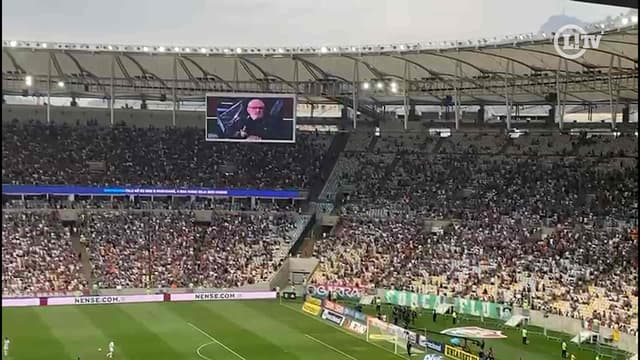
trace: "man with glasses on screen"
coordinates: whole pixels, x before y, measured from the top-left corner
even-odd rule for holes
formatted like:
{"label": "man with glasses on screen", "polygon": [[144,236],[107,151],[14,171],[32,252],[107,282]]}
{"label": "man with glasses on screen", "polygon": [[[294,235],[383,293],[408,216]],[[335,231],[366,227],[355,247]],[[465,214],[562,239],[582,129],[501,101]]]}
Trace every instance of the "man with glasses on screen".
{"label": "man with glasses on screen", "polygon": [[265,117],[265,105],[263,101],[259,99],[253,99],[248,102],[247,109],[248,117],[244,119],[240,133],[241,138],[249,140],[261,140],[268,137],[271,129],[269,129],[270,122]]}

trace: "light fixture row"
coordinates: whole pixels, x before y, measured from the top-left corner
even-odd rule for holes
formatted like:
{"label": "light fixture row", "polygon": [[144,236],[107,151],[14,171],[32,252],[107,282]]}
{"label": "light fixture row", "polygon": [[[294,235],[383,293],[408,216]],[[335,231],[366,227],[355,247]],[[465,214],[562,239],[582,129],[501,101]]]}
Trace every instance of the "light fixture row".
{"label": "light fixture row", "polygon": [[367,91],[373,90],[374,91],[379,91],[388,90],[393,93],[397,93],[399,90],[398,82],[394,81],[389,81],[391,82],[379,80],[377,81],[366,81],[362,82],[360,86],[362,90]]}
{"label": "light fixture row", "polygon": [[[3,40],[3,47],[17,47],[50,49],[97,51],[107,51],[153,53],[190,53],[231,55],[236,54],[249,54],[278,55],[304,53],[328,54],[335,53],[361,53],[398,52],[435,49],[441,49],[465,47],[477,47],[524,41],[542,40],[550,38],[552,34],[540,33],[528,33],[508,36],[459,41],[435,41],[423,43],[411,43],[384,45],[380,44],[359,46],[283,47],[212,47],[156,46],[129,45],[66,43],[55,43],[9,40]],[[638,18],[636,14],[628,17],[620,17],[606,23],[596,23],[586,26],[587,31],[604,31],[618,27],[637,24]]]}
{"label": "light fixture row", "polygon": [[[32,75],[26,75],[24,79],[25,80],[25,84],[27,87],[31,87],[33,84],[34,79]],[[65,86],[65,85],[64,81],[59,81],[58,80],[57,85],[60,88],[64,88]]]}

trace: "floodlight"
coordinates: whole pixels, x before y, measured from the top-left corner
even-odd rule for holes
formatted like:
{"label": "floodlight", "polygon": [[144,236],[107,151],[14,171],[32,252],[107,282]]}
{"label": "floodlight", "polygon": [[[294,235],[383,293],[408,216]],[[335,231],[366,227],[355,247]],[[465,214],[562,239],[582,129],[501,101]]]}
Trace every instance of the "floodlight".
{"label": "floodlight", "polygon": [[64,88],[65,84],[63,81],[58,81],[57,84],[59,88]]}
{"label": "floodlight", "polygon": [[47,48],[48,44],[47,43],[43,43],[40,45],[44,48]]}
{"label": "floodlight", "polygon": [[638,16],[636,15],[632,15],[631,20],[633,23],[637,23],[638,21]]}
{"label": "floodlight", "polygon": [[33,82],[33,77],[31,75],[27,75],[25,78],[25,84],[28,86],[32,86]]}
{"label": "floodlight", "polygon": [[629,21],[629,19],[625,17],[621,19],[622,26],[623,25],[627,25]]}
{"label": "floodlight", "polygon": [[376,83],[376,88],[379,89],[383,89],[384,85],[384,84],[380,81]]}
{"label": "floodlight", "polygon": [[13,40],[11,41],[10,42],[10,46],[12,47],[16,47],[17,45],[17,41]]}
{"label": "floodlight", "polygon": [[363,82],[362,85],[361,84],[363,90],[368,90],[370,86],[369,82]]}
{"label": "floodlight", "polygon": [[159,52],[163,52],[165,51],[165,47],[164,46],[160,46],[159,48],[158,46],[158,50]]}

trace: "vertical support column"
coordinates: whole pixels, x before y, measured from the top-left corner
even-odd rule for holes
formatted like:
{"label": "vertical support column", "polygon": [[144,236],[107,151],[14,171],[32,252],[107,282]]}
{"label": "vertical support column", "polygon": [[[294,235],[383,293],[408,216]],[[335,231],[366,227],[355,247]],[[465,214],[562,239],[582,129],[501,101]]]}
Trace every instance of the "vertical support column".
{"label": "vertical support column", "polygon": [[567,59],[562,59],[564,66],[564,82],[561,94],[558,94],[558,96],[561,100],[560,105],[560,117],[561,121],[560,126],[561,131],[564,127],[564,118],[566,110],[567,97],[568,89],[569,76],[568,63]]}
{"label": "vertical support column", "polygon": [[460,123],[460,111],[459,90],[461,83],[461,79],[462,73],[461,64],[458,62],[456,62],[456,71],[455,69],[456,80],[454,83],[454,113],[455,129],[459,131]]}
{"label": "vertical support column", "polygon": [[563,128],[563,116],[561,108],[561,99],[560,76],[560,68],[561,60],[559,60],[558,64],[558,68],[556,72],[556,106],[555,113],[556,121],[560,130],[564,129]]}
{"label": "vertical support column", "polygon": [[403,95],[404,105],[404,122],[403,127],[405,131],[408,129],[408,122],[410,110],[410,105],[409,90],[408,88],[409,84],[408,80],[410,76],[409,71],[409,64],[406,60],[404,63],[403,82]]}
{"label": "vertical support column", "polygon": [[[621,80],[619,76],[614,82],[615,86],[615,98],[614,105],[613,110],[614,108],[614,114],[613,118],[614,120],[614,124],[617,125],[617,119],[618,107],[620,99],[620,94]],[[618,67],[617,68],[618,72],[622,71],[622,67],[621,60],[620,56],[617,56],[618,63]]]}
{"label": "vertical support column", "polygon": [[239,61],[237,57],[234,59],[233,78],[235,90],[235,91],[239,91],[239,72],[238,63]]}
{"label": "vertical support column", "polygon": [[[505,86],[504,93],[505,91],[505,99],[506,119],[506,126],[507,130],[511,130],[511,100],[509,90],[509,76],[505,76],[504,78]],[[511,61],[508,61],[506,65],[507,68],[506,71],[508,75],[511,75]]]}
{"label": "vertical support column", "polygon": [[359,107],[358,101],[359,93],[358,95],[359,89],[359,75],[358,62],[354,61],[353,79],[352,84],[352,111],[353,109],[352,118],[352,126],[355,131],[357,127],[358,106]]}
{"label": "vertical support column", "polygon": [[[620,100],[620,77],[611,82],[615,88],[615,94],[612,111],[613,127],[614,131],[617,127],[618,121],[618,104]],[[618,68],[617,66],[618,74],[622,69],[622,61],[618,55]],[[610,76],[613,77],[613,72]],[[622,117],[624,118],[624,113]]]}
{"label": "vertical support column", "polygon": [[511,106],[509,92],[508,78],[506,77],[504,78],[505,84],[505,98],[506,118],[506,126],[507,130],[511,130]]}
{"label": "vertical support column", "polygon": [[457,85],[454,85],[454,121],[455,129],[459,131],[460,123],[460,108],[458,96],[459,96],[459,90]]}
{"label": "vertical support column", "polygon": [[404,117],[403,122],[403,129],[406,130],[408,129],[408,122],[410,110],[410,99],[408,94],[405,90],[405,92],[403,96]]}
{"label": "vertical support column", "polygon": [[173,73],[172,94],[172,124],[175,128],[176,124],[176,120],[177,100],[176,92],[177,82],[177,56],[174,55],[173,68]]}
{"label": "vertical support column", "polygon": [[47,85],[47,101],[46,116],[46,120],[47,124],[50,124],[51,120],[50,112],[51,110],[51,74],[52,60],[50,55],[48,62],[48,66]]}
{"label": "vertical support column", "polygon": [[111,64],[110,85],[110,99],[109,103],[110,111],[110,122],[111,126],[113,126],[115,121],[114,120],[114,105],[115,101],[114,96],[114,88],[115,66],[115,55],[113,55]]}
{"label": "vertical support column", "polygon": [[297,59],[295,59],[294,61],[293,74],[293,78],[295,87],[295,91],[297,95],[300,91],[299,82],[299,63]]}
{"label": "vertical support column", "polygon": [[609,98],[609,102],[611,114],[611,126],[612,130],[614,130],[616,126],[615,121],[615,115],[613,95],[613,85],[612,72],[614,59],[613,54],[611,57],[609,66],[608,71],[608,82]]}

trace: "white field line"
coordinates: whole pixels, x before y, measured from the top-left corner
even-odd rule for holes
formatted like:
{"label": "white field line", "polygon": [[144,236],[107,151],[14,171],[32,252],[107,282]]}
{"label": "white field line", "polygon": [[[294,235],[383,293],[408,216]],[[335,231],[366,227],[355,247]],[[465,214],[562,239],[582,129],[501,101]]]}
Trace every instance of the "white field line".
{"label": "white field line", "polygon": [[325,343],[318,339],[308,334],[305,334],[306,337],[336,352],[344,356],[349,359],[354,360],[359,360],[354,357],[330,345]]}
{"label": "white field line", "polygon": [[225,345],[204,331],[193,324],[188,322],[187,324],[207,337],[215,343],[219,345],[240,359],[244,360],[248,360],[236,352]]}
{"label": "white field line", "polygon": [[201,349],[207,346],[216,343],[214,342],[210,342],[199,346],[196,351],[197,355],[206,360],[213,360],[200,353]]}
{"label": "white field line", "polygon": [[367,340],[360,337],[347,331],[340,327],[337,327],[327,323],[320,319],[304,312],[303,311],[284,304],[280,304],[284,307],[292,311],[294,311],[306,316],[319,322],[334,329],[336,329],[346,334],[362,341],[368,344],[375,346],[392,354],[400,358],[405,359],[405,357],[390,350],[382,346],[375,343],[369,342]]}

